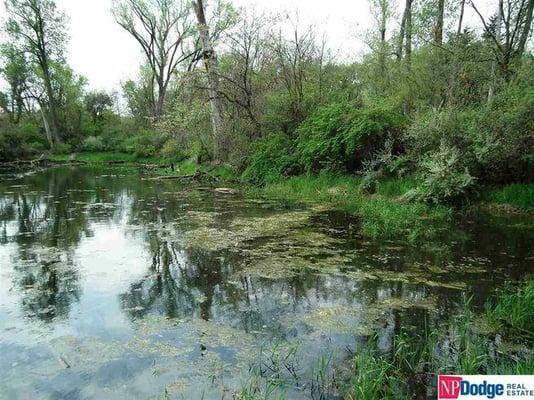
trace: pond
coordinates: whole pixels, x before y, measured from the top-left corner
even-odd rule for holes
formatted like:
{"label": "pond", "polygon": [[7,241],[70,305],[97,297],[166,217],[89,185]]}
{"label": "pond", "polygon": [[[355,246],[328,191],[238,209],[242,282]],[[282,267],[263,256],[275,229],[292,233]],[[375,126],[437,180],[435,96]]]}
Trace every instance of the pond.
{"label": "pond", "polygon": [[503,281],[520,279],[534,270],[533,225],[520,216],[487,217],[457,223],[454,234],[442,240],[412,245],[402,241],[371,241],[359,235],[358,219],[317,206],[290,206],[267,199],[252,198],[198,184],[185,184],[171,180],[155,180],[134,167],[74,167],[53,168],[26,175],[3,174],[0,178],[0,399],[140,399],[163,398],[206,399],[232,398],[261,373],[279,373],[281,377],[295,375],[294,384],[285,386],[289,399],[336,398],[340,394],[320,387],[320,368],[342,368],[371,334],[377,334],[380,347],[387,350],[394,335],[404,328],[433,329],[445,321],[466,294],[479,306]]}

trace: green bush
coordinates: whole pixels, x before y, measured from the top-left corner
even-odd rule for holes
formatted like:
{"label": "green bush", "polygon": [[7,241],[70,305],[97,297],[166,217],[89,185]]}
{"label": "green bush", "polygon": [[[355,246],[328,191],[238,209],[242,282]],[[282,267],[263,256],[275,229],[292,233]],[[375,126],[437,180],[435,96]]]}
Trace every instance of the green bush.
{"label": "green bush", "polygon": [[9,160],[31,158],[39,155],[46,151],[48,147],[45,135],[40,132],[37,126],[29,122],[22,122],[17,125],[11,124],[6,122],[0,121],[0,160]]}
{"label": "green bush", "polygon": [[126,140],[125,148],[127,152],[132,153],[141,158],[144,157],[151,157],[159,154],[165,142],[165,137],[161,134],[157,132],[147,130],[140,133]]}
{"label": "green bush", "polygon": [[163,146],[161,153],[166,159],[176,162],[181,162],[186,160],[189,158],[189,154],[184,151],[184,146],[179,143],[176,139],[169,139]]}
{"label": "green bush", "polygon": [[258,185],[262,185],[276,181],[282,176],[290,174],[298,171],[298,167],[296,159],[292,153],[292,147],[291,142],[285,134],[273,134],[256,142],[253,150],[247,161],[248,166],[242,175],[242,179],[247,182]]}
{"label": "green bush", "polygon": [[100,137],[94,136],[90,136],[86,138],[85,138],[82,144],[82,151],[91,152],[98,152],[103,151],[105,150],[105,146],[102,139]]}
{"label": "green bush", "polygon": [[384,144],[388,137],[396,136],[403,123],[403,118],[399,113],[383,105],[374,105],[363,108],[358,108],[350,102],[338,102],[320,108],[299,126],[297,130],[297,153],[306,171],[316,173],[322,170],[335,170],[349,172],[361,168],[363,162],[370,159]]}
{"label": "green bush", "polygon": [[465,202],[474,191],[476,183],[476,178],[471,175],[461,158],[462,157],[458,149],[442,144],[437,152],[431,152],[427,153],[421,163],[421,175],[422,181],[418,188],[410,192],[409,197],[435,204],[460,204]]}
{"label": "green bush", "polygon": [[533,182],[534,172],[534,88],[528,86],[523,88],[511,88],[497,96],[491,106],[485,109],[481,116],[478,126],[478,131],[491,145],[483,155],[480,179],[486,183],[509,183],[510,181]]}

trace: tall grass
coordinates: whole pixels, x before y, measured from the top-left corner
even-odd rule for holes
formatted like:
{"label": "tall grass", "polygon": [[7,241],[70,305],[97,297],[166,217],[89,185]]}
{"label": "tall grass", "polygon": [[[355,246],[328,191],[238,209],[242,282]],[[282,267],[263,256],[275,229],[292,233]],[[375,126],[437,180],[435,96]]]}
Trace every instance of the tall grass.
{"label": "tall grass", "polygon": [[495,304],[489,304],[486,309],[485,313],[488,320],[495,326],[514,329],[524,333],[525,334],[529,333],[534,340],[534,281],[530,281],[526,286],[516,288],[510,286],[501,291],[498,296]]}
{"label": "tall grass", "polygon": [[[465,301],[458,312],[441,331],[425,332],[421,335],[402,333],[395,337],[392,348],[386,353],[379,351],[376,340],[370,341],[369,345],[357,353],[354,359],[354,370],[352,379],[348,387],[346,397],[350,399],[391,399],[410,398],[436,391],[435,374],[534,374],[534,360],[532,346],[534,338],[531,334],[534,311],[534,281],[530,281],[519,288],[508,287],[498,293],[494,301],[488,303],[481,317],[474,312],[469,300]],[[497,321],[490,330],[483,321]],[[494,340],[497,332],[500,336],[500,341]],[[505,329],[507,325],[518,329]],[[482,330],[481,324],[487,327]]]}
{"label": "tall grass", "polygon": [[450,208],[431,206],[420,203],[410,203],[399,200],[406,192],[414,187],[415,183],[409,180],[387,181],[379,183],[376,195],[363,195],[359,188],[361,181],[361,177],[341,176],[326,174],[315,176],[302,176],[284,180],[280,182],[267,185],[262,191],[269,197],[294,202],[316,202],[326,204],[343,211],[354,213],[360,216],[362,233],[371,238],[395,238],[399,237],[414,240],[426,237],[433,237],[437,231],[437,227],[443,228],[445,223],[450,220],[451,214]]}
{"label": "tall grass", "polygon": [[534,209],[534,184],[510,184],[497,189],[491,189],[483,196],[485,200],[491,203],[502,204],[506,204],[522,210],[530,210]]}
{"label": "tall grass", "polygon": [[[297,348],[294,344],[277,344],[270,349],[262,349],[257,364],[251,370],[253,377],[236,394],[238,399],[288,399],[286,390],[290,387],[308,390],[312,398],[330,398],[336,395],[348,400],[392,400],[436,397],[436,375],[441,374],[518,374],[529,375],[534,373],[534,360],[532,346],[533,338],[519,330],[503,330],[501,324],[489,330],[484,321],[502,317],[526,330],[532,322],[534,303],[532,295],[534,281],[530,281],[519,288],[508,287],[498,293],[494,300],[488,303],[481,316],[475,312],[468,298],[460,305],[457,313],[438,330],[425,329],[418,331],[406,329],[394,337],[390,348],[386,350],[380,349],[378,335],[372,336],[367,343],[357,350],[353,359],[351,376],[342,378],[343,374],[337,374],[331,358],[326,355],[318,356],[316,365],[312,370],[312,376],[300,375],[310,370],[300,366]],[[500,336],[500,341],[495,340],[497,332]]]}

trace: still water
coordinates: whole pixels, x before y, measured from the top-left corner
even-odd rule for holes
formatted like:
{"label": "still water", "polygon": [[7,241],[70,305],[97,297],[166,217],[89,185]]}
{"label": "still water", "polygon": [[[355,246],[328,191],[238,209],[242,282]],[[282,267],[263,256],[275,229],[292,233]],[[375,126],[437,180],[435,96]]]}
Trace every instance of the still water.
{"label": "still water", "polygon": [[387,351],[393,336],[403,328],[432,329],[444,322],[465,294],[474,296],[473,303],[481,305],[494,288],[506,280],[520,279],[534,270],[533,225],[523,217],[485,217],[456,224],[453,236],[415,246],[403,242],[366,240],[358,234],[358,220],[320,207],[295,207],[264,199],[250,198],[193,184],[154,180],[137,169],[124,167],[60,167],[25,175],[0,174],[0,399],[231,399],[244,387],[249,387],[263,374],[278,374],[289,398],[338,398],[338,389],[322,387],[317,373],[319,363],[340,369],[372,334],[377,334],[380,347]]}

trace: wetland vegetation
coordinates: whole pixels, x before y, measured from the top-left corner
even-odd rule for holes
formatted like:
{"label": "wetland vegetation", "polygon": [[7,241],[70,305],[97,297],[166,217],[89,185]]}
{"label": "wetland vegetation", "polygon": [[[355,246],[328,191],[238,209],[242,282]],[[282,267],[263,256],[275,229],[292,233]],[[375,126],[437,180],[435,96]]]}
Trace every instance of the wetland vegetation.
{"label": "wetland vegetation", "polygon": [[368,399],[435,398],[437,374],[533,374],[534,308],[534,59],[532,51],[533,0],[401,0],[368,0],[372,23],[362,36],[368,49],[358,57],[333,48],[317,26],[303,24],[298,13],[270,14],[224,1],[146,0],[110,0],[112,18],[144,55],[137,76],[121,83],[120,92],[95,91],[67,62],[68,17],[53,0],[6,0],[0,48],[0,393],[0,398],[213,399]]}

